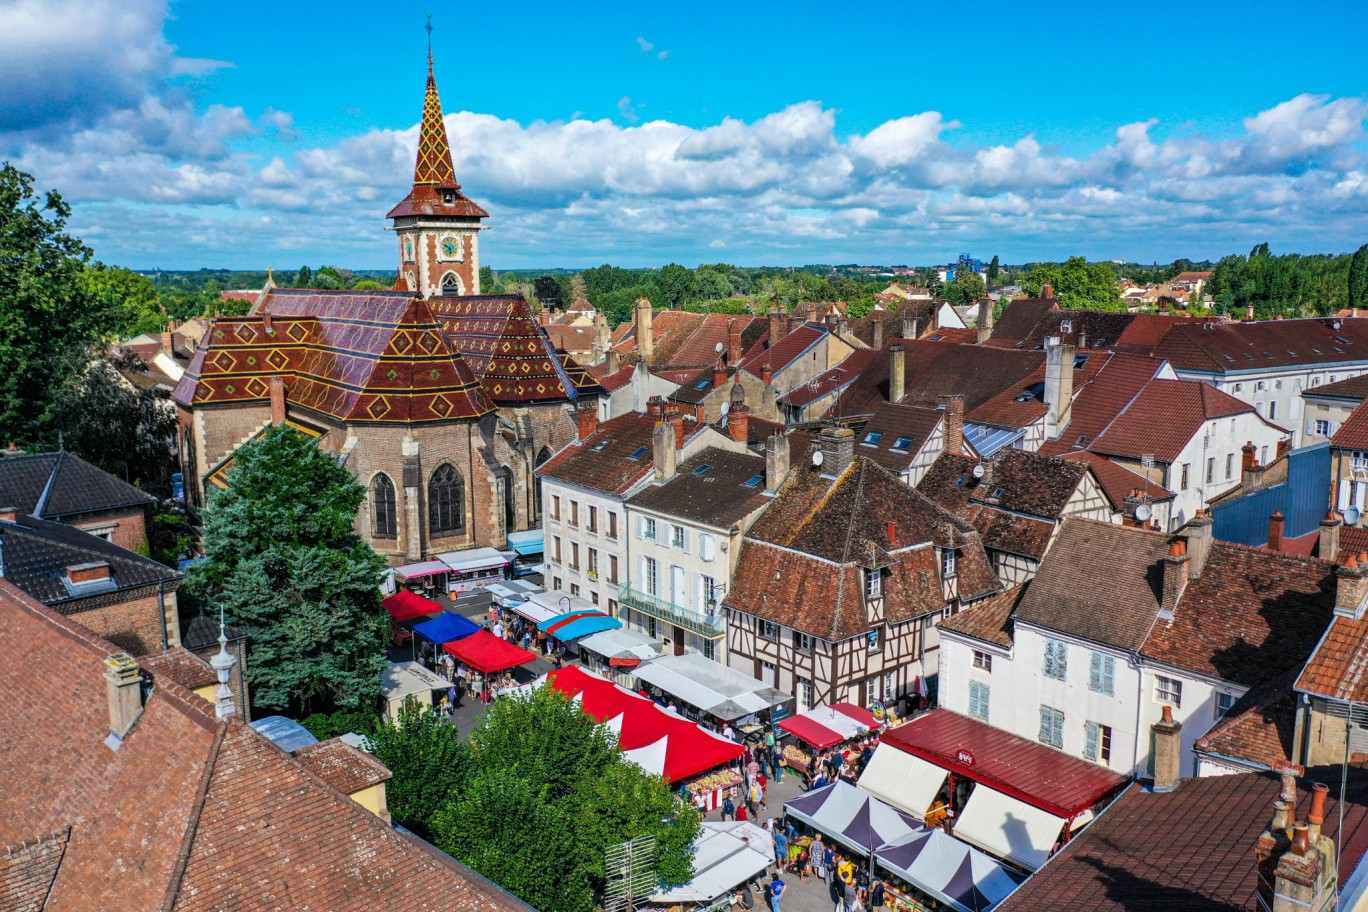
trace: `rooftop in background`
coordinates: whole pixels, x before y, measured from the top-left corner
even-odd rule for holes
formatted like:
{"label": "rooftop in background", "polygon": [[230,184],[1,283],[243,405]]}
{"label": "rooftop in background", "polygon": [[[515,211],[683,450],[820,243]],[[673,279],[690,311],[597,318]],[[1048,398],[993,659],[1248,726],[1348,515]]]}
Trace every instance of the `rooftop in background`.
{"label": "rooftop in background", "polygon": [[770,499],[765,496],[765,458],[749,452],[736,453],[710,447],[680,465],[675,476],[665,481],[649,485],[629,499],[633,507],[650,510],[716,527],[728,528],[766,505]]}
{"label": "rooftop in background", "polygon": [[1006,590],[941,621],[938,626],[940,630],[959,634],[987,643],[1010,649],[1013,644],[1011,630],[1012,616],[1027,587],[1023,585]]}
{"label": "rooftop in background", "polygon": [[1218,374],[1368,361],[1368,318],[1316,318],[1233,323],[1209,321],[1175,324],[1155,348],[1155,355],[1171,362],[1177,370]]}
{"label": "rooftop in background", "polygon": [[[654,429],[660,419],[647,413],[628,413],[599,424],[594,434],[584,441],[573,442],[537,469],[539,475],[607,493],[621,495],[626,493],[653,473],[652,449]],[[685,437],[687,441],[711,426],[684,416]]]}
{"label": "rooftop in background", "polygon": [[885,468],[895,473],[907,470],[923,446],[941,425],[946,413],[940,409],[884,402],[875,412],[857,438],[856,452],[877,462]]}
{"label": "rooftop in background", "polygon": [[1368,407],[1361,403],[1339,427],[1331,438],[1331,446],[1337,448],[1361,450],[1368,449]]}
{"label": "rooftop in background", "polygon": [[1150,454],[1158,461],[1172,463],[1209,420],[1248,413],[1257,414],[1253,406],[1199,381],[1157,379],[1149,381],[1130,404],[1087,448],[1102,454],[1137,459]]}
{"label": "rooftop in background", "polygon": [[154,497],[65,450],[47,453],[9,455],[0,450],[0,506],[14,507],[19,512],[44,519],[63,520],[83,515],[133,507],[142,507],[155,502]]}
{"label": "rooftop in background", "polygon": [[1303,398],[1332,399],[1361,402],[1368,397],[1368,373],[1304,389],[1301,394]]}

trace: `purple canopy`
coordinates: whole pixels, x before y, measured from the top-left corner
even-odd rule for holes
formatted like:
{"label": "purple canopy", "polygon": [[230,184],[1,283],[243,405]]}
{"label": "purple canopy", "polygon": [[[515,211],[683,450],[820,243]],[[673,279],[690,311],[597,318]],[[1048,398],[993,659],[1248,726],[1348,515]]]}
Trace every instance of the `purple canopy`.
{"label": "purple canopy", "polygon": [[913,817],[903,813],[842,779],[832,784],[808,792],[784,804],[787,814],[807,824],[866,856],[882,846],[900,841],[914,834],[924,832],[928,829]]}

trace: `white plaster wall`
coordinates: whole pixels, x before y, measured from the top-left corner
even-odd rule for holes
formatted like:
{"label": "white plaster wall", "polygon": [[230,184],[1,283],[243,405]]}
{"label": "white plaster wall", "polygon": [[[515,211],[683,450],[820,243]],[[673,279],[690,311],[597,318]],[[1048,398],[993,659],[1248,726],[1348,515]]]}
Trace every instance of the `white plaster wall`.
{"label": "white plaster wall", "polygon": [[[1190,520],[1208,501],[1241,483],[1242,446],[1251,441],[1257,449],[1256,456],[1264,465],[1276,458],[1277,442],[1287,435],[1282,427],[1270,424],[1253,412],[1206,422],[1202,431],[1194,435],[1171,466],[1166,487],[1176,495],[1171,507],[1171,523],[1175,529]],[[1181,488],[1182,465],[1186,462],[1191,467],[1186,491]],[[1207,459],[1215,459],[1215,470],[1212,483],[1206,483]],[[1225,471],[1228,457],[1231,465],[1230,477]]]}
{"label": "white plaster wall", "polygon": [[1182,681],[1182,703],[1172,711],[1174,719],[1183,725],[1180,736],[1183,755],[1180,773],[1185,777],[1199,774],[1192,746],[1211,729],[1217,720],[1215,715],[1216,693],[1222,692],[1234,695],[1236,699],[1248,688],[1228,682],[1219,682],[1177,669],[1145,663],[1143,670],[1142,688],[1139,694],[1141,727],[1136,749],[1140,762],[1138,769],[1143,775],[1148,773],[1150,761],[1150,731],[1152,726],[1161,719],[1163,705],[1156,697],[1156,677],[1162,676]]}
{"label": "white plaster wall", "polygon": [[[610,601],[617,598],[617,586],[611,583],[611,556],[616,555],[618,559],[618,579],[624,582],[627,577],[627,539],[630,532],[621,498],[544,477],[542,486],[543,496],[542,512],[545,541],[545,587],[551,590],[555,578],[560,577],[567,593],[572,583],[580,586],[580,597],[592,602],[598,596],[598,606],[606,612]],[[588,573],[588,548],[598,549],[598,580],[590,580]],[[578,571],[570,568],[571,542],[578,542],[580,547],[580,565]],[[608,512],[617,513],[617,539],[608,538]],[[587,527],[589,505],[598,508],[597,530],[591,532]],[[579,525],[571,526],[569,522],[571,499],[579,502]],[[552,518],[552,495],[560,496],[560,520]],[[553,536],[561,536],[561,562],[555,562]]]}

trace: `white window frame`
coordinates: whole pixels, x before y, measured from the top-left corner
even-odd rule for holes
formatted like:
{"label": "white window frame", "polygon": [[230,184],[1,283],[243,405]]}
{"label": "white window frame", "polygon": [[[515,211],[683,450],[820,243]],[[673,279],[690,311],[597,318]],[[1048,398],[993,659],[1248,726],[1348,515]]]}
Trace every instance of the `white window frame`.
{"label": "white window frame", "polygon": [[882,597],[882,582],[880,569],[874,568],[870,568],[866,570],[866,585],[865,594],[867,600],[876,599]]}
{"label": "white window frame", "polygon": [[1217,691],[1214,696],[1213,705],[1213,721],[1218,721],[1226,716],[1239,698],[1235,694],[1223,691]]}
{"label": "white window frame", "polygon": [[688,553],[688,531],[686,527],[678,524],[671,524],[671,547],[679,550],[684,553]]}
{"label": "white window frame", "polygon": [[1156,675],[1155,682],[1154,698],[1157,703],[1171,705],[1176,708],[1181,708],[1182,692],[1183,681],[1161,675]]}
{"label": "white window frame", "polygon": [[654,558],[647,556],[643,556],[643,585],[646,594],[657,597],[659,596],[659,562]]}
{"label": "white window frame", "polygon": [[981,650],[973,650],[973,656],[972,661],[973,667],[991,673],[992,669],[992,654]]}

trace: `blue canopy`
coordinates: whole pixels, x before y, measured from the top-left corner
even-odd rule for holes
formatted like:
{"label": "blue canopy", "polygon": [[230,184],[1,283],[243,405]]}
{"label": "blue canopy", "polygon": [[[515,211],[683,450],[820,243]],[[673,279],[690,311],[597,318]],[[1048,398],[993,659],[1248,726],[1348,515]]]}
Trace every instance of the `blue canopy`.
{"label": "blue canopy", "polygon": [[599,611],[585,610],[561,614],[543,621],[537,625],[539,630],[553,636],[562,642],[622,627],[622,622]]}
{"label": "blue canopy", "polygon": [[431,620],[417,625],[413,628],[415,632],[434,643],[441,644],[461,639],[471,635],[482,629],[481,625],[463,616],[447,612]]}
{"label": "blue canopy", "polygon": [[520,532],[512,532],[507,535],[508,546],[519,555],[539,554],[544,552],[544,530],[537,529]]}

